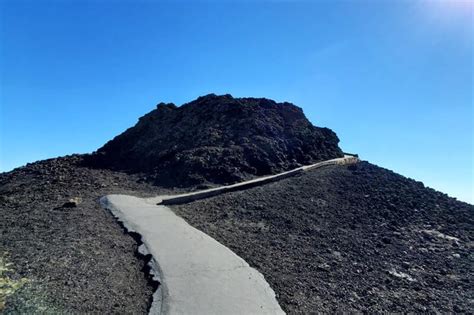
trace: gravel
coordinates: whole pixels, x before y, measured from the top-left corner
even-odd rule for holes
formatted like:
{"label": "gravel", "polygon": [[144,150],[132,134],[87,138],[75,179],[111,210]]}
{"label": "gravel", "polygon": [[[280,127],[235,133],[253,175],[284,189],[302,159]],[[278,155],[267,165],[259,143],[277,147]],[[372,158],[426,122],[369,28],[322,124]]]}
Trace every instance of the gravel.
{"label": "gravel", "polygon": [[352,166],[330,166],[264,186],[218,196],[172,208],[191,224],[230,248],[263,274],[277,294],[282,307],[287,313],[337,312],[473,312],[473,281],[474,207],[429,188],[422,184],[366,162],[362,162]]}
{"label": "gravel", "polygon": [[[263,274],[274,290],[283,309],[289,313],[330,312],[473,312],[473,281],[474,207],[392,172],[365,162],[350,166],[329,166],[266,185],[177,206],[173,209],[191,224],[230,248]],[[139,235],[127,234],[110,213],[99,206],[98,199],[105,194],[119,193],[145,197],[182,192],[148,185],[142,177],[108,170],[91,169],[81,166],[85,157],[77,155],[38,162],[0,175],[0,255],[12,264],[4,274],[11,283],[21,283],[14,293],[6,296],[5,313],[147,313],[153,292],[158,284],[151,281],[146,268],[147,257],[138,255]]]}
{"label": "gravel", "polygon": [[112,193],[122,193],[143,196],[151,196],[166,191],[143,183],[137,183],[137,179],[131,175],[105,170],[95,170],[81,167],[82,155],[48,160],[28,165],[0,175],[0,256],[4,256],[12,264],[5,276],[14,281],[26,278],[26,283],[12,295],[8,294],[4,311],[6,314],[45,313],[147,313],[153,291],[157,284],[152,282],[147,273],[146,265],[147,259],[137,253],[138,240],[135,235],[126,234],[110,213],[100,207],[98,200],[101,196]]}

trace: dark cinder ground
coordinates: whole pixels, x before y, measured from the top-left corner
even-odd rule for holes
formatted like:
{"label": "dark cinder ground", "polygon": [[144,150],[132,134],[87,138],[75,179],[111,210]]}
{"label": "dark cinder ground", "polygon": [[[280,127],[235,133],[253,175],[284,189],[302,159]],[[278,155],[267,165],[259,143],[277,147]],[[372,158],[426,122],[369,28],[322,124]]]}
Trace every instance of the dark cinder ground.
{"label": "dark cinder ground", "polygon": [[[387,170],[363,162],[353,166],[330,166],[264,186],[227,194],[176,207],[175,211],[194,226],[209,234],[234,251],[262,273],[275,291],[283,309],[289,313],[352,311],[383,312],[473,312],[473,276],[474,206],[458,201]],[[151,282],[144,267],[146,259],[137,255],[137,241],[123,230],[110,213],[99,206],[98,199],[105,194],[118,193],[147,196],[173,192],[141,183],[135,176],[106,170],[83,168],[83,156],[73,156],[37,162],[0,175],[0,255],[13,263],[6,275],[13,280],[28,279],[21,288],[7,297],[4,312],[13,314],[50,313],[147,313],[155,283]],[[63,207],[70,198],[82,198],[77,207]]]}
{"label": "dark cinder ground", "polygon": [[243,191],[231,193],[175,207],[174,210],[191,224],[212,236],[235,252],[262,273],[275,291],[282,308],[289,313],[366,311],[371,312],[474,312],[473,295],[473,284],[474,259],[472,250],[474,238],[474,207],[428,188],[417,182],[365,162],[352,166],[332,166],[312,171],[301,176]]}
{"label": "dark cinder ground", "polygon": [[[5,256],[12,264],[7,276],[12,279],[26,278],[27,282],[12,296],[7,297],[4,312],[18,314],[45,313],[126,313],[130,314],[146,313],[149,306],[154,284],[148,280],[143,269],[145,265],[143,258],[137,255],[137,242],[125,232],[109,212],[101,208],[98,201],[101,196],[112,193],[122,193],[145,196],[159,194],[158,188],[137,183],[133,176],[105,170],[93,170],[78,166],[83,157],[75,156],[42,161],[0,175],[0,256]],[[61,207],[66,202],[76,196],[83,200],[76,208]]]}

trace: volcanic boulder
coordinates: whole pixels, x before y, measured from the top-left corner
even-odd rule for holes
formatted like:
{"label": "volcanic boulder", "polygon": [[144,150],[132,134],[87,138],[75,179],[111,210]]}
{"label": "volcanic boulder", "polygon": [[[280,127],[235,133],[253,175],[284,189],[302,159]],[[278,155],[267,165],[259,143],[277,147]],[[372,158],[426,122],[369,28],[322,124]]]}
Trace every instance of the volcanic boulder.
{"label": "volcanic boulder", "polygon": [[313,126],[306,118],[301,108],[289,103],[280,103],[264,98],[234,98],[229,95],[218,96],[210,94],[178,107],[173,104],[159,103],[156,109],[140,118],[137,124],[107,143],[90,157],[89,162],[95,166],[137,173],[147,174],[147,178],[162,186],[191,186],[205,183],[216,184],[226,184],[241,181],[251,177],[277,173],[305,164],[343,156],[342,150],[338,146],[339,139],[332,130]]}

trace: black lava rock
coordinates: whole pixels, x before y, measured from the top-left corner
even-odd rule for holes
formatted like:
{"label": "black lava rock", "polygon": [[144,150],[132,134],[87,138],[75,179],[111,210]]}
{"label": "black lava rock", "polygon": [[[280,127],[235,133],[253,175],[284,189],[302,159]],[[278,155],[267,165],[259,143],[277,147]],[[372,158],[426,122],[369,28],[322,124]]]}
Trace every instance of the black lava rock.
{"label": "black lava rock", "polygon": [[187,187],[206,183],[217,184],[226,184],[240,181],[256,176],[278,173],[298,166],[332,158],[340,157],[344,154],[338,146],[339,139],[331,129],[315,127],[306,118],[301,108],[289,103],[280,103],[264,98],[234,98],[229,95],[218,96],[210,94],[178,107],[173,104],[160,103],[155,110],[140,118],[137,124],[109,142],[88,158],[88,162],[91,166],[138,173],[145,173],[160,186],[178,186]]}
{"label": "black lava rock", "polygon": [[457,200],[425,186],[421,183],[366,162],[359,162],[356,167],[337,165],[320,168],[276,182],[242,191],[233,192],[172,207],[174,211],[192,225],[231,249],[252,266],[258,268],[277,295],[279,303],[287,314],[338,313],[445,313],[460,312],[473,313],[474,307],[472,300],[474,265],[472,250],[474,235],[474,206]]}

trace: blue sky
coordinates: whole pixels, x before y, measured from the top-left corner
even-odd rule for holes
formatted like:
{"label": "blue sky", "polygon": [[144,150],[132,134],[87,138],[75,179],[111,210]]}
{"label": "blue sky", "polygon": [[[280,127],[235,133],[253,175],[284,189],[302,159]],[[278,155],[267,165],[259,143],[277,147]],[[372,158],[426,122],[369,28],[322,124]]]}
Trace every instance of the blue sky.
{"label": "blue sky", "polygon": [[161,101],[181,104],[208,93],[263,97],[292,102],[300,106],[315,125],[329,127],[338,133],[343,150],[359,153],[362,158],[410,177],[465,201],[473,202],[473,7],[472,2],[448,1],[253,1],[62,1],[1,1],[0,171],[6,171],[32,161],[74,153],[90,152],[135,123],[140,116],[151,110]]}

